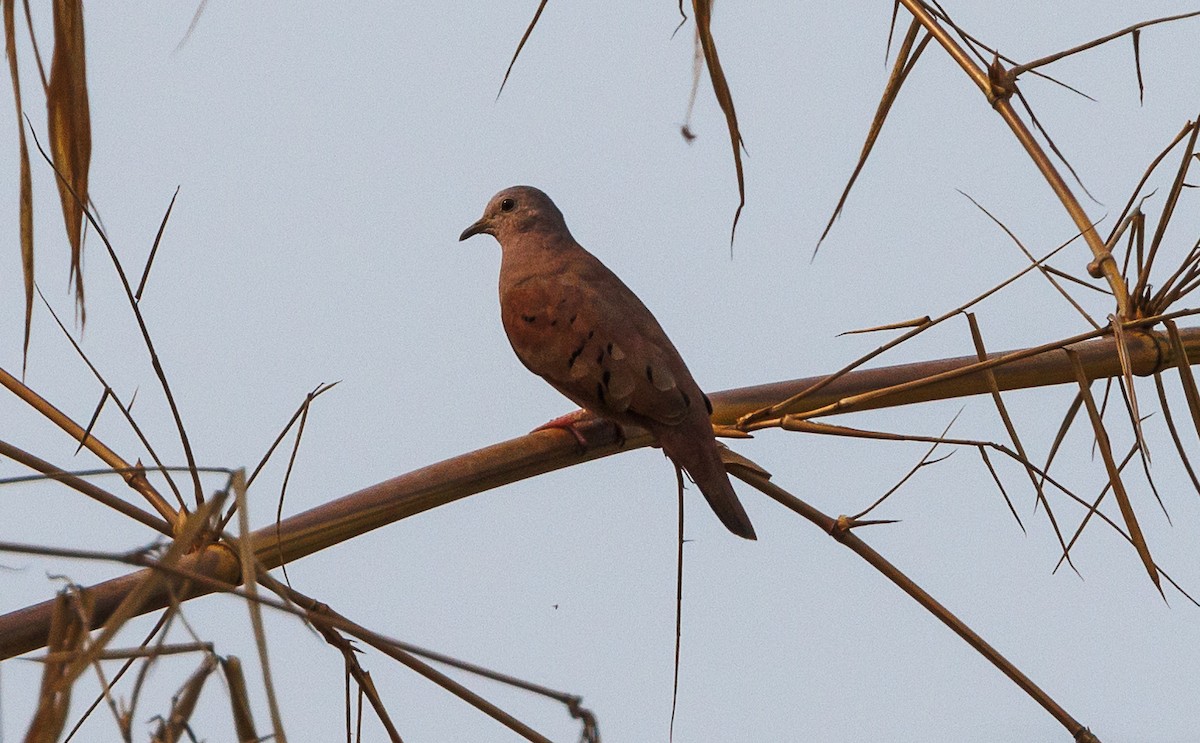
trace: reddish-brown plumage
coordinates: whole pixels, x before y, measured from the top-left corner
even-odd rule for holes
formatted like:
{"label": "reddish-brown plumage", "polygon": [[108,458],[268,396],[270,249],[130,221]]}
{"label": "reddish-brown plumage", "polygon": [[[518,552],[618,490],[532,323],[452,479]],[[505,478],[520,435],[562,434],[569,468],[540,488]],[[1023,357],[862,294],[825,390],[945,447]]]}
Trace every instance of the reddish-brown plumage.
{"label": "reddish-brown plumage", "polygon": [[681,357],[652,314],[616,275],[573,240],[557,207],[544,193],[532,187],[518,186],[499,192],[489,203],[482,218],[462,233],[460,240],[482,232],[495,236],[503,250],[499,285],[502,322],[515,353],[523,364],[581,407],[621,424],[633,424],[651,431],[669,458],[689,473],[723,524],[738,536],[755,540],[755,532],[728,479],[711,427],[707,399],[693,379]]}

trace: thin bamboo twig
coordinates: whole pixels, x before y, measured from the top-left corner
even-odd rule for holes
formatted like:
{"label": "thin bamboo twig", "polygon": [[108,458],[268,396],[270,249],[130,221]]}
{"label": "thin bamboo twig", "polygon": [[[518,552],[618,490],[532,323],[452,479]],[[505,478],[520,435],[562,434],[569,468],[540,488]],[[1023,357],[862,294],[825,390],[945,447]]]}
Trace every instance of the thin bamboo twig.
{"label": "thin bamboo twig", "polygon": [[[791,409],[793,405],[802,399],[814,394],[876,357],[979,303],[1037,268],[1074,241],[1074,237],[1057,247],[1035,263],[1022,269],[1003,281],[963,304],[931,320],[927,318],[912,329],[862,356],[833,373],[816,379],[814,383],[783,400],[775,402],[758,410],[750,411],[740,416],[737,422],[739,426],[744,426],[776,416]],[[907,326],[912,321],[906,321],[903,325]]]}
{"label": "thin bamboo twig", "polygon": [[[1066,553],[1066,545],[1056,518],[1042,488],[1041,482],[1032,467],[1028,456],[1005,404],[993,370],[987,370],[985,374],[993,401],[1011,442],[1021,461],[1025,462],[1025,470],[1034,489],[1037,499],[1045,508],[1046,513],[1056,537]],[[978,360],[983,361],[987,359],[986,347],[974,313],[966,313]]]}
{"label": "thin bamboo twig", "polygon": [[140,468],[135,468],[93,436],[87,435],[84,429],[68,416],[0,367],[0,385],[5,387],[78,442],[84,442],[85,447],[113,469],[121,472],[128,485],[142,495],[153,508],[173,527],[177,525],[178,516],[166,501],[149,482]]}
{"label": "thin bamboo twig", "polygon": [[1149,26],[1188,18],[1200,15],[1200,10],[1186,13],[1154,19],[1134,24],[1121,30],[1076,46],[1014,67],[1011,71],[1015,76],[1020,74],[1051,63],[1066,57],[1101,45]]}
{"label": "thin bamboo twig", "polygon": [[1119,267],[1095,229],[1094,225],[1053,163],[1012,106],[1010,99],[1016,79],[998,60],[986,71],[972,60],[969,54],[961,47],[932,15],[921,0],[899,0],[921,23],[984,94],[988,101],[1009,127],[1047,182],[1081,233],[1093,254],[1093,262],[1089,266],[1089,273],[1097,277],[1101,275],[1107,279],[1114,296],[1117,314],[1124,319],[1130,318],[1128,289],[1121,277]]}
{"label": "thin bamboo twig", "polygon": [[1063,725],[1076,740],[1098,743],[1096,738],[1046,693],[998,651],[906,575],[852,532],[854,525],[852,521],[844,518],[834,519],[820,511],[753,471],[734,468],[731,473],[787,508],[807,519],[867,562],[947,626],[996,667]]}
{"label": "thin bamboo twig", "polygon": [[[121,401],[100,371],[93,363],[59,317],[57,313],[38,287],[38,294],[63,334],[68,340],[78,355],[104,389],[101,402],[106,397],[111,397],[117,405],[126,421],[164,477],[168,485],[175,495],[181,509],[186,510],[180,491],[153,445],[131,413],[132,401],[128,406]],[[91,435],[92,424],[99,413],[100,404],[85,432],[84,439],[80,441],[80,449]],[[188,469],[188,474],[196,477],[197,471]],[[195,463],[189,461],[190,467],[195,468]]]}
{"label": "thin bamboo twig", "polygon": [[116,511],[158,531],[166,536],[172,536],[172,528],[167,522],[127,502],[115,495],[74,474],[65,471],[46,461],[7,442],[0,440],[0,456],[5,456],[40,472],[47,477],[58,481]]}
{"label": "thin bamboo twig", "polygon": [[[1111,333],[1110,329],[1104,328],[1079,334],[1068,338],[1005,354],[990,355],[987,361],[964,365],[938,373],[840,399],[824,406],[793,413],[812,417],[870,409],[882,399],[910,393],[943,382],[947,382],[1042,355],[1052,351],[1067,348]],[[1138,359],[1150,365],[1145,371],[1134,370],[1139,375],[1152,374],[1164,354],[1164,345],[1158,335],[1144,331],[1133,337],[1139,344]],[[1122,323],[1127,328],[1143,328],[1174,317],[1177,313]],[[745,427],[746,431],[772,426],[772,422],[762,422]],[[1178,313],[1192,314],[1197,311],[1188,309]],[[1096,376],[1116,376],[1106,371]],[[1101,364],[1114,360],[1106,358],[1098,360]],[[1117,358],[1117,370],[1122,368]]]}
{"label": "thin bamboo twig", "polygon": [[668,732],[668,741],[673,741],[674,725],[676,717],[678,696],[682,630],[682,602],[684,565],[685,523],[684,475],[682,468],[676,464],[675,471],[677,486],[677,552],[675,614],[675,632],[671,711]]}
{"label": "thin bamboo twig", "polygon": [[[68,179],[61,172],[42,147],[30,124],[31,134],[35,145],[45,161],[54,171],[61,187],[66,189],[74,199],[86,220],[90,223],[104,245],[113,263],[142,336],[143,342],[150,357],[151,365],[162,388],[169,408],[172,414],[189,467],[195,468],[195,458],[179,410],[140,309],[127,276],[113,246],[109,240],[106,233]],[[198,473],[193,470],[192,474],[197,508],[203,503],[203,492]]]}

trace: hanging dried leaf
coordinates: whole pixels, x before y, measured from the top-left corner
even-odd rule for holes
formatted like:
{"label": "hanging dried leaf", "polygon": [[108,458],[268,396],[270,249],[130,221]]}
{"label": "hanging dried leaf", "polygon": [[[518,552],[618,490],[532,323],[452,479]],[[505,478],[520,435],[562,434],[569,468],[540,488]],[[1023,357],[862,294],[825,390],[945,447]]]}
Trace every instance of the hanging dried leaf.
{"label": "hanging dried leaf", "polygon": [[1071,361],[1080,389],[1080,393],[1092,424],[1097,444],[1104,463],[1113,492],[1132,542],[1151,580],[1160,593],[1163,591],[1159,577],[1159,571],[1152,557],[1120,475],[1120,470],[1112,453],[1109,437],[1103,423],[1100,411],[1096,406],[1090,390],[1090,383],[1077,353],[1069,349],[1064,349]]}
{"label": "hanging dried leaf", "polygon": [[733,152],[739,195],[739,203],[735,213],[731,230],[731,245],[733,240],[740,215],[745,204],[745,189],[743,168],[741,154],[743,143],[730,90],[719,60],[711,29],[712,0],[693,0],[693,8],[698,37],[702,48],[715,94],[721,108],[725,115]]}
{"label": "hanging dried leaf", "polygon": [[19,154],[19,229],[22,267],[25,292],[25,313],[22,368],[25,367],[30,339],[31,317],[34,287],[32,197],[30,165],[24,127],[24,119],[15,46],[15,0],[3,0],[4,27],[7,57],[13,90],[18,130]]}
{"label": "hanging dried leaf", "polygon": [[71,246],[71,279],[74,283],[81,321],[85,318],[83,281],[81,271],[83,208],[88,202],[88,175],[91,151],[90,116],[87,91],[82,0],[54,0],[54,15],[55,43],[47,94],[49,140],[54,163],[60,177],[58,183],[66,230]]}

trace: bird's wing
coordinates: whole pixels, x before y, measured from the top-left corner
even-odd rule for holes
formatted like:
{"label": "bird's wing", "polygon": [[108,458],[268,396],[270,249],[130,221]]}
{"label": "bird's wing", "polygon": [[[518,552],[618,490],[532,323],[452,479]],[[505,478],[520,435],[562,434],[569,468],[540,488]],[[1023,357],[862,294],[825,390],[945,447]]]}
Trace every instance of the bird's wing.
{"label": "bird's wing", "polygon": [[523,363],[575,402],[597,414],[647,420],[675,426],[685,419],[692,405],[705,405],[705,398],[692,381],[674,347],[644,304],[613,274],[596,261],[587,271],[558,273],[533,277],[505,288],[501,296],[502,319],[512,347]]}

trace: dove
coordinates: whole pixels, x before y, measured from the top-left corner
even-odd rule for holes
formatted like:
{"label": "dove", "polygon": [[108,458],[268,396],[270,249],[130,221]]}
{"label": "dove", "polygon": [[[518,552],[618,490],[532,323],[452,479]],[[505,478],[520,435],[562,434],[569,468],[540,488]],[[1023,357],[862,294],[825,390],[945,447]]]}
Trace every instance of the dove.
{"label": "dove", "polygon": [[[757,539],[752,525],[729,480],[711,426],[711,403],[695,382],[684,361],[651,312],[616,275],[574,240],[559,209],[544,192],[529,186],[514,186],[498,192],[489,202],[482,217],[461,233],[460,241],[479,234],[489,234],[499,242],[502,251],[499,292],[502,325],[516,355],[525,366],[583,409],[621,426],[632,425],[648,430],[668,457],[689,474],[721,522],[735,535],[751,540]],[[570,429],[571,415],[544,425]]]}

